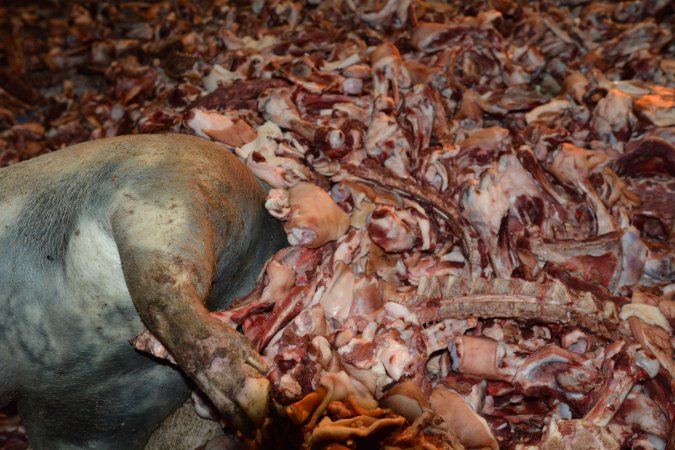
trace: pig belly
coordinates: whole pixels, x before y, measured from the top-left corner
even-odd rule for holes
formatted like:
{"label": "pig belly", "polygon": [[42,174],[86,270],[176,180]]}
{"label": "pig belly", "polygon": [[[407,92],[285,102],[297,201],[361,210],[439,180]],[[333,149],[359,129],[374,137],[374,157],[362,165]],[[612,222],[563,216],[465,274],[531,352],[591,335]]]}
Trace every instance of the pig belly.
{"label": "pig belly", "polygon": [[19,400],[19,408],[34,448],[139,448],[158,423],[187,399],[189,391],[185,379],[178,371],[135,351],[128,341],[144,329],[127,289],[116,244],[106,221],[91,217],[81,217],[69,238],[67,251],[60,259],[41,261],[30,260],[30,252],[21,252],[21,245],[0,240],[3,249],[16,248],[9,271],[6,265],[0,273],[3,288],[0,292],[0,367],[0,401]]}

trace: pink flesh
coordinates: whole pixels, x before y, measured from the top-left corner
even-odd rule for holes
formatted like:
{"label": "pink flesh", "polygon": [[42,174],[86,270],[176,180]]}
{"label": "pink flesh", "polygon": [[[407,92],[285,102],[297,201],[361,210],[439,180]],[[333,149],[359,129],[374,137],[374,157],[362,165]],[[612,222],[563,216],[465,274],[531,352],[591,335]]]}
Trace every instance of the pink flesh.
{"label": "pink flesh", "polygon": [[[434,1],[420,10],[410,1],[388,0],[372,11],[367,4],[350,6],[363,35],[345,35],[345,42],[331,44],[321,31],[299,26],[280,43],[249,56],[244,51],[228,62],[237,74],[271,79],[233,82],[196,102],[193,108],[228,109],[249,108],[248,124],[272,122],[281,129],[237,152],[258,177],[289,194],[287,201],[273,195],[268,204],[274,216],[286,221],[290,242],[311,248],[286,250],[268,270],[257,289],[229,311],[213,313],[230,325],[239,325],[268,359],[275,398],[287,403],[317,388],[323,376],[338,373],[378,400],[396,380],[412,380],[427,395],[450,386],[477,410],[458,419],[483,415],[504,446],[515,436],[538,436],[547,422],[557,424],[567,444],[587,435],[602,443],[608,428],[622,434],[628,427],[663,431],[659,420],[639,420],[634,411],[672,423],[675,413],[655,398],[672,399],[671,340],[635,316],[624,322],[618,317],[622,307],[645,286],[657,298],[649,303],[669,312],[666,288],[672,281],[672,239],[673,135],[661,125],[670,118],[672,90],[647,82],[620,79],[627,72],[648,80],[659,70],[645,57],[628,68],[614,53],[637,59],[646,40],[658,41],[660,27],[653,23],[611,34],[612,22],[628,10],[592,3],[579,6],[578,20],[524,8],[506,12],[504,4],[469,17],[437,10]],[[653,379],[624,363],[635,340],[664,368]],[[230,143],[232,125],[221,118],[215,126],[191,122],[206,135]],[[571,54],[587,55],[581,72],[560,75],[555,68],[564,66]],[[248,44],[225,30],[220,39],[239,52]],[[266,2],[262,16],[284,21]],[[649,385],[649,402],[630,395]],[[605,79],[593,66],[602,62],[611,75]],[[311,6],[312,14],[322,15],[328,5]]]}

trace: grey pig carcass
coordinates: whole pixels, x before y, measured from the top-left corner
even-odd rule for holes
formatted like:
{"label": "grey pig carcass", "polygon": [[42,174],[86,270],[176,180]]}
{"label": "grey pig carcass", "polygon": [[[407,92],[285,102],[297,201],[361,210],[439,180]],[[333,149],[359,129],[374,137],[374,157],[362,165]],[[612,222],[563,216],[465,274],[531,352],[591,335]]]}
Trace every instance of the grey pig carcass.
{"label": "grey pig carcass", "polygon": [[[0,169],[0,405],[17,400],[32,448],[142,448],[153,429],[189,397],[190,379],[207,395],[229,424],[242,431],[251,431],[265,419],[269,388],[264,362],[243,336],[208,314],[251,289],[264,262],[286,242],[283,228],[264,209],[265,189],[237,158],[218,144],[187,135],[135,135],[87,142],[5,168]],[[135,350],[128,342],[147,327],[174,356],[183,372]]]}

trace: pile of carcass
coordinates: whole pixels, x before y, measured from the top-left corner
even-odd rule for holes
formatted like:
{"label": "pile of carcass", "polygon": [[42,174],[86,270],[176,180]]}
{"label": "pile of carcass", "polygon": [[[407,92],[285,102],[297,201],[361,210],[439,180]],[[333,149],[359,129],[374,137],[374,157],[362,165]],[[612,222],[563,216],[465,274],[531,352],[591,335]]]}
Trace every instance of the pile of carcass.
{"label": "pile of carcass", "polygon": [[[672,5],[667,1],[596,3],[582,1],[519,3],[505,0],[446,3],[407,0],[326,2],[270,0],[235,6],[216,1],[203,17],[193,9],[175,15],[168,4],[135,11],[146,19],[120,31],[93,40],[89,61],[107,60],[106,76],[115,82],[112,105],[91,97],[89,138],[129,131],[186,131],[218,141],[241,157],[255,174],[272,186],[266,207],[284,222],[290,245],[268,262],[256,291],[216,316],[245,333],[267,360],[276,408],[304,430],[306,447],[376,445],[398,448],[675,448],[675,364],[673,358],[675,315],[675,72]],[[129,56],[123,65],[113,58],[130,45],[154,62],[146,67]],[[33,135],[18,123],[5,142],[24,142]],[[73,56],[62,48],[48,62],[76,67]],[[66,121],[45,133],[58,139]],[[86,28],[95,18],[74,23]],[[184,25],[190,16],[197,32]]]}
{"label": "pile of carcass", "polygon": [[[389,437],[389,446],[580,448],[664,448],[672,439],[675,420],[673,342],[675,275],[675,146],[674,60],[659,50],[672,50],[672,33],[651,20],[629,23],[646,5],[590,5],[572,10],[486,10],[460,17],[443,5],[389,1],[378,11],[351,11],[357,27],[347,30],[304,22],[251,39],[223,32],[229,51],[224,64],[214,65],[204,84],[212,92],[196,101],[185,120],[193,131],[231,147],[256,175],[273,186],[266,205],[270,213],[284,221],[290,246],[270,260],[255,292],[218,316],[250,338],[269,363],[274,399],[296,424],[306,424],[308,446],[334,441],[350,443],[388,427],[401,427],[404,417],[411,426]],[[304,17],[328,20],[337,7],[303,9]],[[289,2],[264,9],[267,14],[300,15]],[[645,78],[631,67],[649,64],[649,80],[622,80],[626,73]],[[611,16],[619,30],[601,29]],[[396,40],[382,30],[396,28]]]}

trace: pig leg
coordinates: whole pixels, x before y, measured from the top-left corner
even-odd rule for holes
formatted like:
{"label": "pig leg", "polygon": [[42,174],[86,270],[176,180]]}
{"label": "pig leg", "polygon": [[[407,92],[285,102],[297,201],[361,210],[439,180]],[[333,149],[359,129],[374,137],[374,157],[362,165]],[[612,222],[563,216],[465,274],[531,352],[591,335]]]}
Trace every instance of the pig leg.
{"label": "pig leg", "polygon": [[[236,284],[238,268],[246,266],[248,258],[258,254],[254,243],[262,236],[247,228],[261,222],[259,215],[264,213],[261,200],[257,205],[254,199],[225,196],[222,192],[232,188],[225,185],[214,192],[210,185],[202,184],[203,190],[170,185],[181,181],[166,180],[167,185],[144,185],[128,196],[123,208],[113,214],[112,223],[113,234],[119,250],[125,280],[134,304],[145,325],[164,345],[174,357],[183,371],[188,374],[209,398],[233,427],[245,432],[261,425],[266,413],[269,387],[265,363],[245,337],[209,314],[206,304],[213,284],[222,284],[222,280],[214,280],[216,273]],[[182,180],[191,186],[200,185],[201,179]],[[134,214],[135,209],[144,211],[144,215]],[[218,266],[225,266],[227,270],[218,270]]]}

